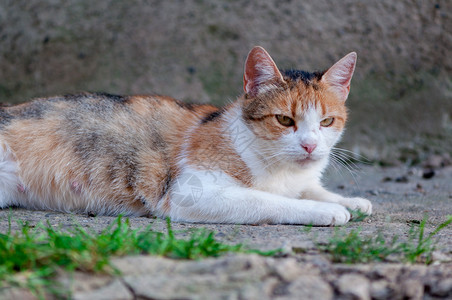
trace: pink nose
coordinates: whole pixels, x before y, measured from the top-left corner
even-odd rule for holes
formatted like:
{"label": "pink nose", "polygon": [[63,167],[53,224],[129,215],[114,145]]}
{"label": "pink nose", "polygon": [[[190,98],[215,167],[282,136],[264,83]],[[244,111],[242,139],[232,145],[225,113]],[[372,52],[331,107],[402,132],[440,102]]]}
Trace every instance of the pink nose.
{"label": "pink nose", "polygon": [[301,146],[310,154],[314,151],[317,146],[316,144],[302,144]]}

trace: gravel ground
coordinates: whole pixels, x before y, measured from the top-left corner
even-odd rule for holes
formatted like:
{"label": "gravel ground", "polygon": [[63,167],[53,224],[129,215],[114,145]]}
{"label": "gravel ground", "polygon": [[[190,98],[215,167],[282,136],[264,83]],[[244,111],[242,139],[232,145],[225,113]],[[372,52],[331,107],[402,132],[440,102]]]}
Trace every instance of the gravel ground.
{"label": "gravel ground", "polygon": [[[211,299],[215,298],[240,299],[327,299],[335,298],[346,299],[431,299],[452,297],[452,225],[438,233],[438,249],[434,254],[434,262],[431,266],[417,265],[408,265],[397,262],[362,265],[333,264],[326,256],[318,253],[314,249],[313,238],[320,242],[325,241],[333,234],[334,229],[330,227],[316,227],[307,232],[306,227],[285,225],[263,225],[259,226],[173,223],[173,229],[180,230],[191,228],[204,227],[215,231],[217,238],[227,243],[243,243],[249,247],[263,250],[283,248],[286,254],[277,258],[266,258],[253,255],[230,255],[217,259],[209,259],[191,262],[144,256],[119,258],[114,261],[123,274],[120,278],[77,273],[72,281],[63,275],[58,279],[71,287],[75,299]],[[346,171],[338,172],[333,170],[326,175],[325,183],[330,189],[345,195],[366,197],[374,203],[374,215],[361,222],[353,222],[342,229],[349,230],[360,227],[363,235],[374,235],[381,230],[388,239],[396,235],[402,239],[406,237],[410,225],[422,219],[424,215],[428,215],[427,233],[452,214],[452,166],[432,169],[398,167],[384,168],[372,166],[365,166],[353,175]],[[49,220],[51,224],[69,228],[77,223],[95,230],[100,230],[112,221],[114,217],[91,217],[84,215],[71,215],[45,211],[28,211],[16,208],[11,210],[14,218],[34,224],[40,221]],[[165,220],[134,217],[131,221],[133,227],[142,227],[151,224],[154,230],[165,230]],[[0,298],[17,299],[26,297],[27,293],[21,290],[13,289],[0,292]],[[7,217],[10,210],[0,210],[0,231],[4,233],[8,226]]]}

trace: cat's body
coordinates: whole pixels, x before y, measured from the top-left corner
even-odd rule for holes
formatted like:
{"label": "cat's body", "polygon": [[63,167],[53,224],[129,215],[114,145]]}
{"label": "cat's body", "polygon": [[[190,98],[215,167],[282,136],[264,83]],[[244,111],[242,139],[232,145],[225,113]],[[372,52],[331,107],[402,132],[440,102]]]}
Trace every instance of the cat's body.
{"label": "cat's body", "polygon": [[104,94],[88,94],[40,99],[25,104],[0,108],[0,208],[15,205],[31,208],[100,214],[112,214],[169,216],[176,221],[232,223],[280,223],[326,225],[346,223],[351,217],[345,206],[371,214],[370,201],[359,198],[347,198],[328,192],[321,187],[320,177],[327,164],[331,148],[340,138],[346,119],[345,103],[356,60],[356,54],[349,54],[325,73],[309,73],[294,71],[281,74],[268,54],[258,46],[249,53],[245,69],[245,95],[233,103],[221,109],[208,105],[189,105],[170,98],[158,96],[137,96],[123,97]]}

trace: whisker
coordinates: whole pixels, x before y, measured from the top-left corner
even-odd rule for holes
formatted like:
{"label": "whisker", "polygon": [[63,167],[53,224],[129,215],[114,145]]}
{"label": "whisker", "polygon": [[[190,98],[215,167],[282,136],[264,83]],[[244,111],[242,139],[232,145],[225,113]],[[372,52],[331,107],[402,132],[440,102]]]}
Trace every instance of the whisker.
{"label": "whisker", "polygon": [[361,168],[352,160],[351,160],[349,156],[345,155],[342,153],[337,153],[333,151],[332,150],[332,155],[334,155],[340,158],[345,163],[350,167],[351,167],[356,170],[358,170]]}
{"label": "whisker", "polygon": [[349,156],[354,160],[364,164],[371,164],[371,162],[368,158],[363,155],[357,153],[350,150],[337,147],[332,147],[332,151],[335,151],[343,153],[345,155]]}
{"label": "whisker", "polygon": [[338,156],[334,153],[331,153],[332,160],[336,162],[339,165],[343,167],[349,172],[352,177],[352,178],[356,185],[357,185],[356,170],[355,170],[349,166],[349,165],[342,157]]}

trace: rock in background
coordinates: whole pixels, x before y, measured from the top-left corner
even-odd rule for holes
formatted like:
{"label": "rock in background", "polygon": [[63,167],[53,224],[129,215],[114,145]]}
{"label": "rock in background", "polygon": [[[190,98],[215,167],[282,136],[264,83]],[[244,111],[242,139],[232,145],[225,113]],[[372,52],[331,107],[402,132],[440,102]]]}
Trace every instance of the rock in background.
{"label": "rock in background", "polygon": [[221,104],[234,99],[242,92],[242,75],[244,59],[253,45],[262,45],[267,49],[281,68],[298,68],[307,70],[326,69],[348,52],[357,51],[359,59],[348,104],[351,112],[350,122],[342,146],[373,159],[392,162],[400,160],[413,163],[432,153],[452,153],[452,54],[452,1],[378,0],[369,1],[347,0],[342,1],[322,0],[313,2],[268,0],[262,1],[204,1],[200,0],[174,1],[110,1],[3,0],[0,5],[0,101],[10,103],[25,102],[28,98],[83,91],[103,91],[122,94],[143,93],[158,93],[193,102],[210,102]]}

